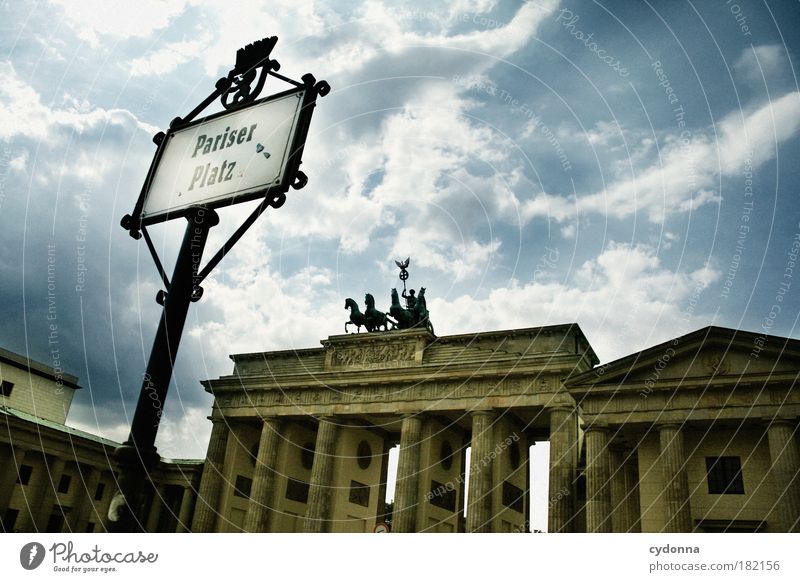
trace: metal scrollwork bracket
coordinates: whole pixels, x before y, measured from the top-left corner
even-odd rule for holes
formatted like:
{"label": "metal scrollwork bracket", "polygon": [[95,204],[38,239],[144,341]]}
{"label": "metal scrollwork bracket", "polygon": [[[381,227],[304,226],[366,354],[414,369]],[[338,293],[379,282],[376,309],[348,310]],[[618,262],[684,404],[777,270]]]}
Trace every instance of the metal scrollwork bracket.
{"label": "metal scrollwork bracket", "polygon": [[257,98],[263,89],[268,75],[272,72],[280,70],[280,64],[275,60],[270,58],[270,54],[278,39],[275,35],[247,45],[237,51],[235,67],[228,74],[229,87],[222,93],[221,101],[224,108],[229,109],[244,105],[253,101]]}

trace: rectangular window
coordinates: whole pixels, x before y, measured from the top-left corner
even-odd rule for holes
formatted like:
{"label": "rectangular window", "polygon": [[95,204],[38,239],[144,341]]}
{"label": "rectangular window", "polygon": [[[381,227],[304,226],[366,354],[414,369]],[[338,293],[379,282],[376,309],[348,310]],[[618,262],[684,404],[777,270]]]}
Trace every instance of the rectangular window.
{"label": "rectangular window", "polygon": [[27,465],[21,465],[19,468],[17,483],[24,485],[28,485],[32,474],[32,467]]}
{"label": "rectangular window", "polygon": [[237,475],[235,485],[234,491],[234,495],[238,497],[249,498],[251,490],[252,484],[252,479],[246,477],[242,475]]}
{"label": "rectangular window", "polygon": [[349,499],[350,503],[354,503],[363,507],[368,507],[370,498],[370,486],[353,480],[351,480]]}
{"label": "rectangular window", "polygon": [[58,486],[58,493],[64,493],[64,494],[68,493],[71,482],[71,476],[69,475],[63,474],[60,479]]}
{"label": "rectangular window", "polygon": [[19,510],[10,508],[6,510],[6,511],[4,516],[2,520],[2,530],[6,533],[12,533],[17,519],[19,514]]}
{"label": "rectangular window", "polygon": [[0,381],[0,395],[6,397],[10,397],[14,383],[4,380]]}
{"label": "rectangular window", "polygon": [[432,479],[430,487],[429,497],[431,505],[444,509],[448,511],[454,512],[456,507],[456,494],[455,486],[451,483],[444,484]]}
{"label": "rectangular window", "polygon": [[502,504],[519,513],[524,513],[524,491],[509,481],[504,481],[502,489]]}
{"label": "rectangular window", "polygon": [[706,462],[708,486],[708,494],[744,494],[744,489],[740,457],[736,456],[727,456],[723,457],[706,457]]}
{"label": "rectangular window", "polygon": [[94,496],[94,500],[99,501],[103,499],[104,494],[105,484],[103,483],[98,483]]}
{"label": "rectangular window", "polygon": [[49,517],[45,531],[47,533],[61,533],[64,525],[64,516],[59,507],[53,508],[59,511],[54,511]]}
{"label": "rectangular window", "polygon": [[287,481],[285,496],[287,499],[301,503],[307,503],[309,491],[309,484],[305,482],[289,478]]}

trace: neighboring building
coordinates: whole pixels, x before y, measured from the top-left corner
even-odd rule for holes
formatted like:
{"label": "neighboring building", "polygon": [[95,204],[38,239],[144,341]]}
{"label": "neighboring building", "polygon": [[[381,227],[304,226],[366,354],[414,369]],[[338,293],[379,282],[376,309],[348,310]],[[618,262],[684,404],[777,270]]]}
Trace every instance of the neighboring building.
{"label": "neighboring building", "polygon": [[[80,388],[76,377],[7,351],[0,349],[0,522],[0,532],[83,532],[106,531],[108,507],[116,488],[112,456],[117,443],[65,425],[74,392]],[[148,525],[151,531],[185,531],[191,519],[196,487],[202,468],[202,461],[165,460],[157,467],[154,479],[158,489],[151,506]]]}
{"label": "neighboring building", "polygon": [[565,383],[566,390],[576,399],[585,426],[584,447],[586,462],[587,531],[706,532],[733,531],[800,532],[800,450],[797,431],[800,414],[800,341],[716,327],[708,327],[580,374],[573,374]]}

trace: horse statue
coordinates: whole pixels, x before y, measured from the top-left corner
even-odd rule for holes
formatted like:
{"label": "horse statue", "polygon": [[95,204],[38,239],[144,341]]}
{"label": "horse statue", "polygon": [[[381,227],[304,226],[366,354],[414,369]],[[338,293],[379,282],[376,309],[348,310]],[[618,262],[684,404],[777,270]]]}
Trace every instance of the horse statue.
{"label": "horse statue", "polygon": [[[386,313],[379,311],[375,308],[375,302],[374,297],[368,293],[365,296],[366,309],[364,314],[365,322],[364,324],[368,332],[379,331],[382,326],[384,331],[387,331],[390,322],[387,317]],[[352,310],[351,312],[351,319],[352,317]]]}
{"label": "horse statue", "polygon": [[423,327],[427,329],[432,333],[434,333],[433,326],[429,319],[429,314],[426,303],[425,294],[426,288],[421,286],[413,311],[415,321],[414,326]]}
{"label": "horse statue", "polygon": [[392,288],[391,295],[391,305],[389,314],[397,321],[397,327],[400,329],[409,329],[415,324],[415,317],[412,311],[406,309],[401,306],[398,293],[396,288]]}
{"label": "horse statue", "polygon": [[351,298],[346,298],[344,309],[350,309],[350,321],[345,323],[345,333],[348,333],[348,326],[352,324],[357,326],[357,331],[360,331],[360,326],[366,326],[366,319],[365,315],[361,313],[355,300]]}

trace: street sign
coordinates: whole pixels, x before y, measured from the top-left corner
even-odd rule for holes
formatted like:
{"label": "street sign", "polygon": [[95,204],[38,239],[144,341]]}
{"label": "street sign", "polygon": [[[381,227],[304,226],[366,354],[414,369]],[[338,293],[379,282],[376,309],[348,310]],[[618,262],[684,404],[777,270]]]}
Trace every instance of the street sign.
{"label": "street sign", "polygon": [[270,189],[285,192],[294,176],[307,129],[310,107],[305,110],[307,89],[299,88],[259,101],[237,110],[227,111],[198,120],[166,134],[146,183],[141,218],[143,223],[148,224],[176,217],[192,206],[218,207],[262,197]]}
{"label": "street sign", "polygon": [[[307,72],[299,82],[278,73],[280,64],[269,56],[278,39],[274,35],[252,43],[236,51],[236,64],[226,77],[217,80],[214,91],[184,117],[173,118],[168,132],[158,132],[152,139],[158,147],[132,213],[124,216],[120,223],[134,239],[144,238],[166,290],[159,290],[155,299],[163,308],[140,391],[128,438],[114,453],[118,471],[117,511],[109,515],[110,531],[136,532],[145,530],[147,506],[152,496],[151,472],[160,458],[155,445],[162,409],[152,404],[165,402],[190,303],[200,300],[203,294],[202,282],[267,208],[277,209],[284,205],[289,187],[299,190],[307,184],[307,176],[299,168],[316,98],[330,93],[331,85]],[[201,269],[200,265],[210,229],[220,222],[214,208],[257,198],[262,200]],[[188,221],[171,280],[167,275],[147,229],[147,225],[183,216]],[[269,76],[294,86],[290,90],[257,100]],[[195,118],[218,98],[226,111],[199,119]]]}

